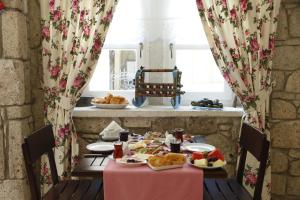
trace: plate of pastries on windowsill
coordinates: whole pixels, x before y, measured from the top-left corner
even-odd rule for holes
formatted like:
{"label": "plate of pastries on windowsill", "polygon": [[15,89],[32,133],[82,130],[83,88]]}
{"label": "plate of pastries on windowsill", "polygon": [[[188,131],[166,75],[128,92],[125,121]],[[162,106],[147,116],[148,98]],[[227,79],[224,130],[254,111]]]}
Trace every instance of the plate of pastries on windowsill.
{"label": "plate of pastries on windowsill", "polygon": [[125,97],[119,96],[115,96],[111,94],[106,95],[108,96],[102,97],[96,97],[91,100],[91,104],[97,107],[97,108],[108,109],[123,109],[127,107],[129,103],[127,99]]}

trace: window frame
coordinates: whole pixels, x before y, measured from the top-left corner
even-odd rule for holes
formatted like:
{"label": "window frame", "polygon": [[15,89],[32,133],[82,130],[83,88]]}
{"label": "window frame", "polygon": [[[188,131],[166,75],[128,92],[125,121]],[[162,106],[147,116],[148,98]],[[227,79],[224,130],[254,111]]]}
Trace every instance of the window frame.
{"label": "window frame", "polygon": [[[115,90],[91,91],[89,87],[89,83],[88,83],[82,94],[82,96],[89,96],[94,97],[101,96],[105,96],[109,93],[113,93],[115,95],[121,95],[128,99],[132,99],[134,97],[135,93],[135,91],[133,90]],[[140,66],[142,62],[143,58],[142,56],[140,59],[139,54],[139,46],[137,45],[125,45],[121,44],[123,45],[104,45],[102,49],[103,50],[132,50],[136,51],[136,62],[137,66]],[[96,65],[96,67],[97,67],[99,60]]]}
{"label": "window frame", "polygon": [[[224,81],[224,92],[185,92],[185,94],[181,96],[181,105],[190,105],[191,101],[201,100],[199,99],[207,98],[215,100],[215,99],[219,99],[221,103],[223,103],[224,106],[228,106],[229,107],[233,105],[235,95],[234,94],[229,86],[225,80]],[[176,50],[210,50],[210,49],[209,45],[192,45],[178,44],[174,46],[173,54],[173,58],[172,62],[176,64]],[[170,98],[164,98],[163,101],[163,105],[169,105],[170,103]],[[180,70],[180,66],[177,66],[179,70]]]}
{"label": "window frame", "polygon": [[[191,101],[199,100],[203,98],[215,99],[219,99],[225,106],[233,106],[234,96],[235,96],[228,84],[224,80],[224,92],[187,92],[181,96],[181,105],[190,105]],[[147,58],[148,56],[146,52],[148,52],[144,44],[143,55],[140,59],[139,53],[140,50],[138,45],[105,45],[102,49],[117,50],[135,50],[137,54],[136,59],[137,66],[147,66]],[[94,97],[99,96],[105,96],[109,93],[113,93],[115,95],[121,95],[128,99],[131,102],[135,95],[135,90],[118,90],[96,91],[89,91],[89,83],[84,91],[82,96],[90,96]],[[210,49],[209,45],[175,45],[173,51],[173,56],[172,60],[168,55],[170,52],[163,52],[165,56],[164,56],[166,60],[170,63],[176,63],[176,50],[185,50]],[[170,98],[163,98],[162,105],[170,105]],[[180,66],[178,66],[178,67],[180,71]]]}

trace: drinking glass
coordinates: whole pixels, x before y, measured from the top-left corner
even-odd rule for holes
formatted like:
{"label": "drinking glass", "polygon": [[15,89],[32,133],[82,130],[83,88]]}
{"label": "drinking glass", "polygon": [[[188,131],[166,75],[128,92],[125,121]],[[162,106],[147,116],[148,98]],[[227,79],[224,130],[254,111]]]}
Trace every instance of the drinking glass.
{"label": "drinking glass", "polygon": [[121,142],[117,142],[115,143],[114,144],[114,149],[113,158],[115,159],[124,157],[123,156],[123,151],[122,147],[123,143]]}

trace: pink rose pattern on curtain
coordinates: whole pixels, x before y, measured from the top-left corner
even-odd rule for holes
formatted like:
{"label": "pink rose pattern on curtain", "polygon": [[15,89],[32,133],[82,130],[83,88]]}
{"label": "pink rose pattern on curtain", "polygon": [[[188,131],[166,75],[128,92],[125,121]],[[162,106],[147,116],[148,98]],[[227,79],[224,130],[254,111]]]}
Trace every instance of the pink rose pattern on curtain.
{"label": "pink rose pattern on curtain", "polygon": [[[112,19],[117,0],[71,0],[65,1],[55,0],[41,1],[42,19],[42,30],[43,78],[43,87],[45,98],[45,113],[47,123],[52,124],[56,142],[55,157],[59,175],[62,178],[68,177],[72,164],[76,163],[78,152],[77,136],[72,121],[72,112],[79,97],[90,79],[101,51],[109,25]],[[50,168],[46,157],[42,159],[41,183],[45,192],[51,183]]]}
{"label": "pink rose pattern on curtain", "polygon": [[[264,131],[269,135],[266,118],[268,111],[268,101],[272,86],[271,78],[272,62],[277,22],[277,17],[280,5],[280,0],[196,0],[197,6],[213,55],[220,70],[224,78],[237,96],[240,99],[246,113],[246,121],[258,128]],[[253,156],[248,155],[244,175],[244,185],[251,194],[256,182],[258,165]],[[262,199],[270,199],[270,180],[271,172],[269,166],[266,173]]]}

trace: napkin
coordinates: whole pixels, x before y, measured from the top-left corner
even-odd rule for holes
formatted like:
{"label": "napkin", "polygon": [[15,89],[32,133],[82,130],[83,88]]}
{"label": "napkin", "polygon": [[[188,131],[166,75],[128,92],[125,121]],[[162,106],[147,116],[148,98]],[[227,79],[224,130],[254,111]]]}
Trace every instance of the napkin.
{"label": "napkin", "polygon": [[176,138],[172,135],[174,134],[170,134],[167,130],[165,134],[166,140],[165,138],[165,143],[170,149],[170,143],[176,142]]}
{"label": "napkin", "polygon": [[99,134],[104,138],[117,138],[119,137],[119,133],[124,130],[117,122],[113,121]]}

